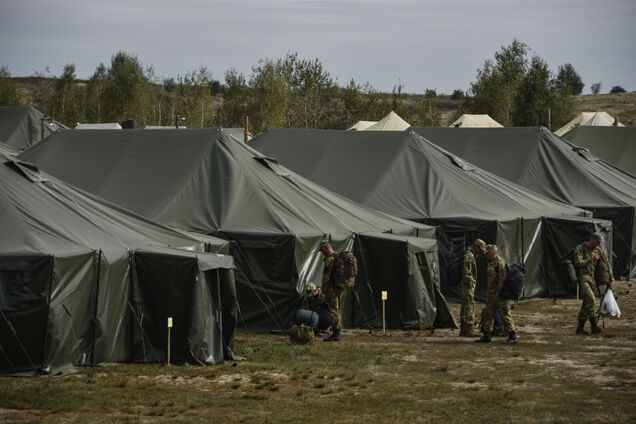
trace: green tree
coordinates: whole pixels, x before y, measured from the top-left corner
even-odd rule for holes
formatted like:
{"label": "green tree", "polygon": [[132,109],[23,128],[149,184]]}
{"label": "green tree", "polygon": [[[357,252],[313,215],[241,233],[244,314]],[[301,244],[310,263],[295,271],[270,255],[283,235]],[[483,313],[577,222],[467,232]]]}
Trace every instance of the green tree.
{"label": "green tree", "polygon": [[482,68],[478,69],[476,81],[471,84],[470,97],[466,99],[468,109],[476,113],[486,113],[505,126],[509,126],[513,123],[517,103],[516,99],[518,90],[524,78],[528,65],[527,55],[528,49],[527,45],[516,39],[509,46],[505,46],[495,53],[494,61],[486,60]]}
{"label": "green tree", "polygon": [[600,82],[595,82],[590,85],[590,88],[593,94],[599,94],[602,87],[602,83]]}
{"label": "green tree", "polygon": [[458,100],[463,100],[465,97],[465,92],[464,94],[463,90],[457,89],[455,89],[450,96],[450,99],[453,100],[457,101]]}
{"label": "green tree", "polygon": [[82,120],[84,109],[82,99],[82,93],[76,83],[75,64],[66,64],[63,69],[62,73],[55,83],[55,101],[57,105],[58,114],[56,119],[68,127],[73,127]]}
{"label": "green tree", "polygon": [[517,126],[548,126],[549,116],[549,112],[553,93],[552,92],[550,71],[546,62],[538,56],[533,56],[530,66],[519,88],[517,96],[517,110],[522,111],[514,116],[513,124]]}
{"label": "green tree", "polygon": [[218,111],[217,118],[218,122],[221,126],[230,128],[235,127],[243,127],[245,118],[250,113],[251,89],[248,85],[245,76],[234,69],[229,69],[225,75],[225,92],[223,95],[223,103]]}
{"label": "green tree", "polygon": [[40,110],[40,111],[54,119],[57,119],[56,114],[58,107],[57,107],[55,87],[57,78],[51,74],[49,68],[47,67],[42,71],[35,71],[33,76],[36,82],[32,92],[32,102],[33,106]]}
{"label": "green tree", "polygon": [[366,114],[365,107],[365,101],[361,87],[357,84],[353,78],[352,78],[347,86],[343,91],[342,95],[343,111],[343,120],[338,127],[347,128],[364,118]]}
{"label": "green tree", "polygon": [[289,90],[286,82],[276,62],[270,59],[263,59],[256,65],[252,67],[252,72],[249,83],[251,88],[250,114],[251,126],[257,130],[261,130],[267,127],[284,127],[286,111],[290,96]]}
{"label": "green tree", "polygon": [[102,101],[103,92],[106,86],[107,70],[104,64],[100,63],[89,80],[86,88],[85,111],[84,116],[88,122],[92,122],[101,123],[102,121],[103,106]]}
{"label": "green tree", "polygon": [[28,102],[26,93],[22,86],[12,80],[11,79],[11,75],[6,65],[0,66],[0,106],[24,106]]}
{"label": "green tree", "polygon": [[136,56],[119,50],[111,59],[111,63],[107,74],[106,85],[103,93],[104,105],[104,119],[108,121],[120,121],[126,119],[134,119],[141,127],[147,123],[147,116],[148,100],[147,91],[149,84],[141,64]]}
{"label": "green tree", "polygon": [[555,87],[562,92],[569,92],[570,94],[577,95],[581,94],[585,85],[572,64],[566,62],[566,64],[559,66],[557,75],[555,81]]}
{"label": "green tree", "polygon": [[619,86],[613,86],[611,90],[608,92],[611,94],[621,93],[625,93],[626,91],[623,87]]}
{"label": "green tree", "polygon": [[213,119],[212,98],[210,90],[210,84],[212,81],[212,74],[205,66],[201,66],[196,70],[188,73],[182,78],[178,76],[176,90],[176,107],[177,113],[186,118],[186,125],[189,127],[200,128],[211,125]]}

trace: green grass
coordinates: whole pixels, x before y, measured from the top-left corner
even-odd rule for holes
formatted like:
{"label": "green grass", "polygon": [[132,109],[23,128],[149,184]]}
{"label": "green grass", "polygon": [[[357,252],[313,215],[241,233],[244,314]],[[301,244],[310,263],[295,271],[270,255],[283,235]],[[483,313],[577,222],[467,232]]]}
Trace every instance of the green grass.
{"label": "green grass", "polygon": [[624,318],[606,323],[607,331],[600,337],[577,337],[573,335],[578,302],[571,300],[540,300],[517,305],[513,312],[520,329],[521,343],[516,346],[505,346],[500,338],[490,345],[477,345],[470,340],[457,337],[457,331],[415,332],[393,332],[389,333],[347,332],[342,343],[315,343],[309,346],[292,346],[284,336],[240,334],[237,340],[237,353],[246,357],[246,361],[209,367],[142,365],[120,365],[83,369],[77,374],[40,378],[0,377],[0,422],[299,422],[469,422],[473,423],[508,422],[636,422],[634,399],[636,392],[636,295],[630,283],[621,283],[617,291]]}

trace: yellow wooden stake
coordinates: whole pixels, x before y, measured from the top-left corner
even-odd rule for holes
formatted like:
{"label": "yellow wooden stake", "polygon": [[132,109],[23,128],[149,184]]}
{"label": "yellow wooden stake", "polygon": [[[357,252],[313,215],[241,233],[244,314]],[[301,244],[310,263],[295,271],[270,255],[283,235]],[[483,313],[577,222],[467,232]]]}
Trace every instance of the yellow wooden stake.
{"label": "yellow wooden stake", "polygon": [[385,309],[385,304],[388,299],[388,293],[387,291],[383,291],[381,292],[382,300],[382,313],[383,329],[383,333],[386,333],[386,318],[385,313],[386,307]]}
{"label": "yellow wooden stake", "polygon": [[173,321],[172,317],[168,317],[167,325],[168,329],[167,348],[167,364],[170,365],[171,363],[171,329],[173,325]]}

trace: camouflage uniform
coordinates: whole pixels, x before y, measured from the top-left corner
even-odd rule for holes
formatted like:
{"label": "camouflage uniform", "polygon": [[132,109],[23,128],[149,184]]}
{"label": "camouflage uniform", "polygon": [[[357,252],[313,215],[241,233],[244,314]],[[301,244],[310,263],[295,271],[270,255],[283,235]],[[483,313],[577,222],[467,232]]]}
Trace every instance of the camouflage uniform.
{"label": "camouflage uniform", "polygon": [[322,286],[322,291],[325,298],[325,302],[328,306],[331,315],[332,323],[332,328],[339,330],[342,328],[341,323],[341,306],[344,293],[344,290],[334,288],[331,280],[336,254],[333,254],[324,258],[324,262]]}
{"label": "camouflage uniform", "polygon": [[[597,288],[596,283],[597,270],[600,274],[599,283],[606,283],[613,280],[612,269],[606,256],[600,247],[590,248],[585,242],[576,247],[575,252],[575,266],[577,270],[578,277],[579,293],[583,301],[578,317],[578,319],[584,321],[598,316],[595,292]],[[592,257],[594,255],[598,256],[598,260],[594,261]]]}
{"label": "camouflage uniform", "polygon": [[484,313],[484,323],[483,328],[485,332],[491,333],[493,329],[494,320],[496,312],[500,312],[505,330],[510,333],[516,331],[514,321],[511,315],[511,310],[508,300],[501,296],[501,291],[506,279],[506,266],[505,262],[502,258],[498,257],[494,262],[488,262],[487,267],[488,295],[486,307]]}
{"label": "camouflage uniform", "polygon": [[461,301],[460,320],[462,326],[474,326],[475,306],[474,297],[475,293],[477,269],[476,264],[475,257],[471,250],[468,250],[463,257],[463,262],[462,275],[460,285],[460,297]]}

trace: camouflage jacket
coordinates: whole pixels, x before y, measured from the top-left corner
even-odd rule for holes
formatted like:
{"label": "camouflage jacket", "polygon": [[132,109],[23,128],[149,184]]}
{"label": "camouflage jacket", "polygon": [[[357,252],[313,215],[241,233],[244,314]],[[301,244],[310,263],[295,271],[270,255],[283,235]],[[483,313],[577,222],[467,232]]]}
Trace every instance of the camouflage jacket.
{"label": "camouflage jacket", "polygon": [[329,290],[333,290],[331,279],[332,279],[333,269],[335,261],[337,254],[334,254],[324,257],[323,277],[321,286],[323,293]]}
{"label": "camouflage jacket", "polygon": [[462,268],[461,283],[463,284],[476,282],[477,276],[477,267],[475,257],[471,250],[467,250],[463,258]]}
{"label": "camouflage jacket", "polygon": [[500,293],[502,289],[506,279],[506,264],[504,258],[499,257],[494,261],[487,263],[487,273],[488,291],[489,295],[494,295]]}
{"label": "camouflage jacket", "polygon": [[[586,277],[591,278],[594,282],[596,279],[597,266],[600,266],[602,274],[601,279],[606,281],[601,281],[603,284],[614,279],[611,266],[607,257],[600,247],[590,248],[585,242],[575,247],[574,262],[579,280],[580,280]],[[599,257],[597,261],[593,260],[592,255]]]}

